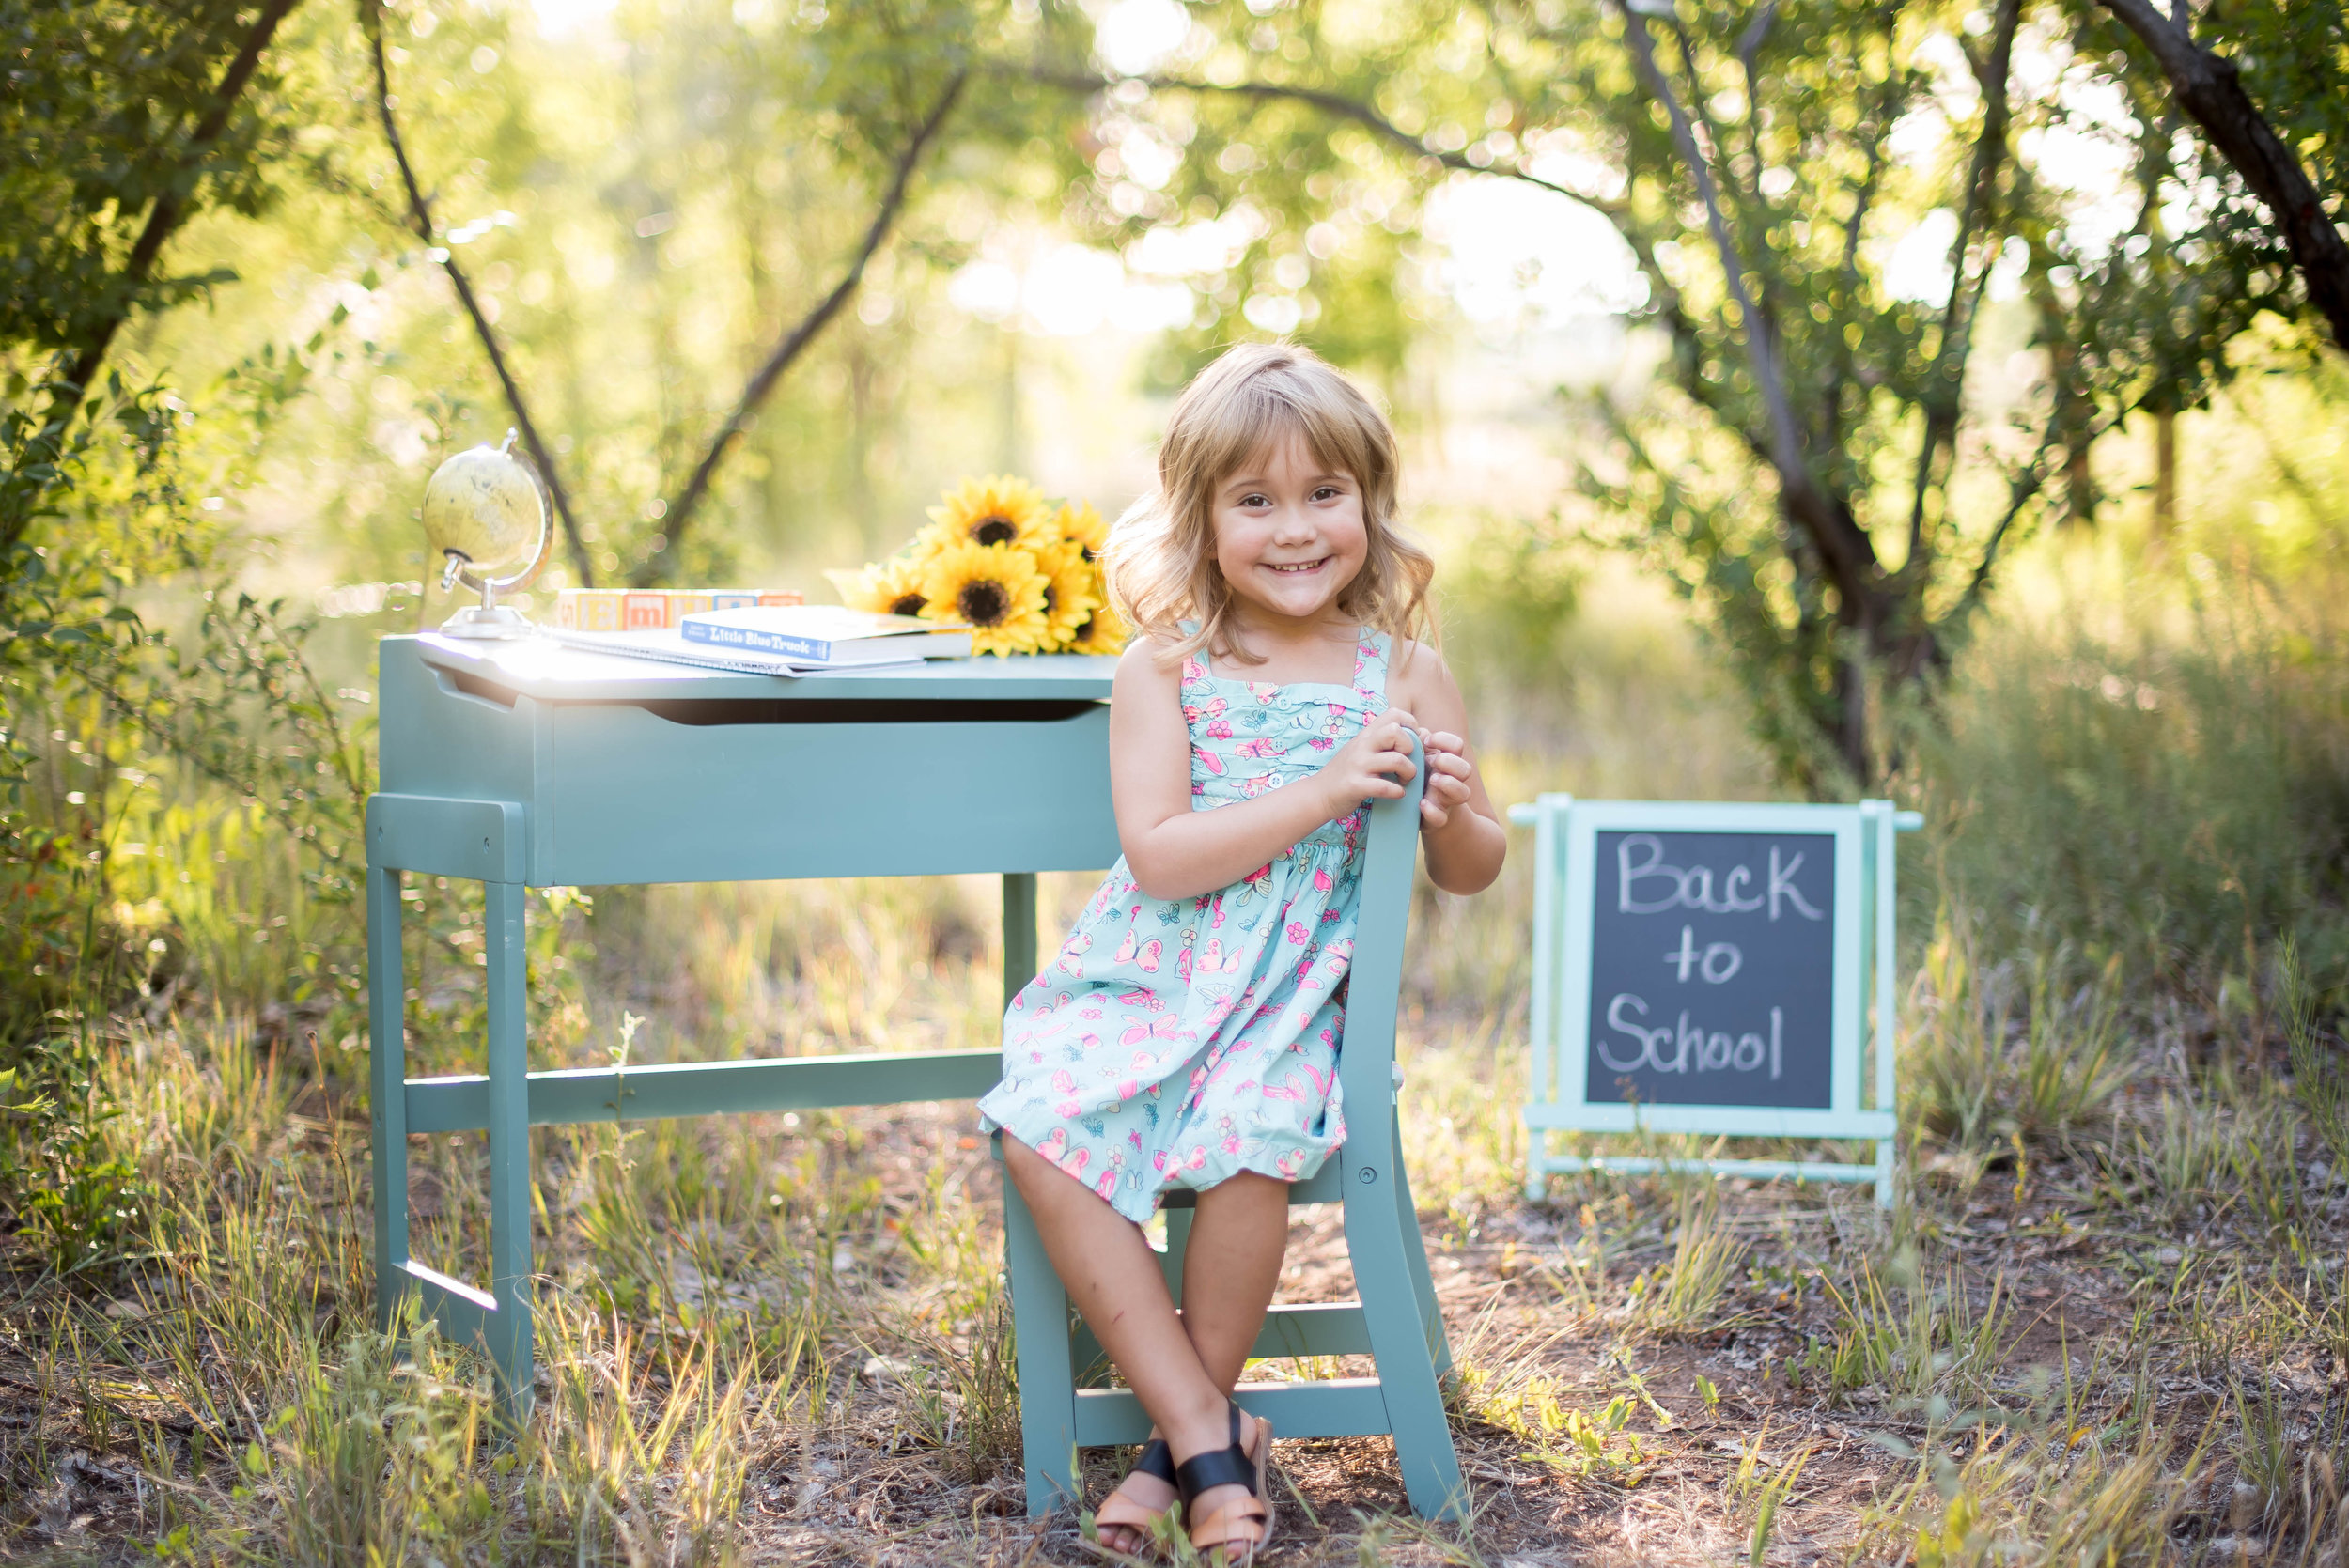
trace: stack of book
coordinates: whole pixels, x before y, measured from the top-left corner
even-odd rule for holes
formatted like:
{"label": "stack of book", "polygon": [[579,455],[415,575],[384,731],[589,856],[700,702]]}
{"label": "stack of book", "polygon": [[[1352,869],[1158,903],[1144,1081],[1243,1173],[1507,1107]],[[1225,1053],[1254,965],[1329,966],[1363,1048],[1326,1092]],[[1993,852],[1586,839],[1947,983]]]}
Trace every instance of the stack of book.
{"label": "stack of book", "polygon": [[969,657],[972,642],[968,629],[944,628],[919,618],[859,611],[834,606],[754,605],[685,613],[675,627],[589,631],[556,624],[547,634],[565,644],[602,652],[717,669],[787,675],[832,670],[914,666],[927,659]]}
{"label": "stack of book", "polygon": [[799,591],[760,589],[566,589],[558,591],[555,622],[557,629],[588,632],[613,632],[677,629],[687,614],[727,609],[803,605],[803,597]]}

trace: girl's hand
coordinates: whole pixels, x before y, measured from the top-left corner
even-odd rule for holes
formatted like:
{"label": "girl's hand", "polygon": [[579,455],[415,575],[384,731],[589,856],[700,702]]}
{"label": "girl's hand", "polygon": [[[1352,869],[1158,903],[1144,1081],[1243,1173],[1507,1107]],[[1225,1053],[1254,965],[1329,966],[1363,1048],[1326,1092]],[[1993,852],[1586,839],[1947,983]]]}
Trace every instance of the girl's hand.
{"label": "girl's hand", "polygon": [[1424,828],[1439,831],[1448,825],[1454,812],[1467,805],[1471,798],[1475,768],[1465,754],[1465,743],[1461,737],[1448,732],[1422,730],[1420,734],[1428,770],[1421,809]]}
{"label": "girl's hand", "polygon": [[1419,728],[1411,714],[1402,709],[1391,709],[1371,719],[1361,732],[1337,752],[1316,776],[1329,820],[1347,815],[1365,799],[1399,799],[1416,770],[1410,753],[1409,736]]}

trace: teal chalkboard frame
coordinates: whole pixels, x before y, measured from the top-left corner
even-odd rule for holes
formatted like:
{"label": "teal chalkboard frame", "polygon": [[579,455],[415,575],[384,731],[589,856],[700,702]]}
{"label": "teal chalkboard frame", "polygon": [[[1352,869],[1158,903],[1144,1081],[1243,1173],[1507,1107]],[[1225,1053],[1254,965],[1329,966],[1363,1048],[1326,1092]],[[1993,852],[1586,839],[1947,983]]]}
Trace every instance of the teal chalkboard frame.
{"label": "teal chalkboard frame", "polygon": [[[1854,804],[1723,803],[1587,800],[1554,792],[1511,808],[1511,822],[1535,831],[1535,877],[1529,1096],[1522,1114],[1528,1132],[1527,1194],[1540,1199],[1552,1172],[1601,1170],[1627,1173],[1685,1170],[1769,1179],[1873,1183],[1879,1204],[1892,1203],[1896,1153],[1896,832],[1921,827],[1922,817],[1873,799]],[[1832,835],[1837,847],[1833,910],[1830,1104],[1823,1110],[1725,1105],[1636,1105],[1586,1098],[1595,842],[1601,831],[1715,832],[1798,832]],[[1871,1162],[1561,1155],[1550,1152],[1551,1132],[1873,1141],[1876,1157]]]}

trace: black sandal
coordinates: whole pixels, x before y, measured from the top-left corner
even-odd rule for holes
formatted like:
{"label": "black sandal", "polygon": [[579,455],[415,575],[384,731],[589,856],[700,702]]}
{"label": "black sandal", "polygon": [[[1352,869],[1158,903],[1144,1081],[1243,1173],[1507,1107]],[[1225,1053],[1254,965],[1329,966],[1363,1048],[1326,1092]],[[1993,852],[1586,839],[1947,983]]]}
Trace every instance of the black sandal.
{"label": "black sandal", "polygon": [[1178,1491],[1178,1501],[1165,1510],[1153,1511],[1117,1492],[1112,1492],[1095,1515],[1096,1538],[1103,1529],[1122,1529],[1133,1531],[1142,1538],[1142,1550],[1148,1550],[1156,1541],[1155,1523],[1181,1507],[1178,1473],[1169,1447],[1162,1437],[1148,1440],[1128,1474],[1141,1473],[1157,1479]]}
{"label": "black sandal", "polygon": [[[1252,1563],[1272,1537],[1273,1518],[1267,1496],[1271,1436],[1270,1422],[1256,1417],[1254,1452],[1241,1444],[1240,1409],[1235,1403],[1228,1406],[1232,1441],[1226,1449],[1201,1453],[1178,1466],[1176,1483],[1183,1501],[1191,1546],[1209,1560],[1236,1565]],[[1205,1519],[1190,1520],[1189,1512],[1199,1496],[1219,1486],[1244,1486],[1249,1496],[1224,1504]]]}

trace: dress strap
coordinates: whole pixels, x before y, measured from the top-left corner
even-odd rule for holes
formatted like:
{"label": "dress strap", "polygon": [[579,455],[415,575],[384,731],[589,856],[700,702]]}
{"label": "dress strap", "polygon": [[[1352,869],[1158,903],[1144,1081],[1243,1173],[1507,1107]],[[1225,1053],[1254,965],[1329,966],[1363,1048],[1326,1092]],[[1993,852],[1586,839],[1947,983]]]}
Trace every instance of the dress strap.
{"label": "dress strap", "polygon": [[1388,634],[1364,627],[1359,633],[1353,685],[1357,694],[1372,705],[1374,711],[1388,706],[1386,695],[1387,670],[1391,642]]}

